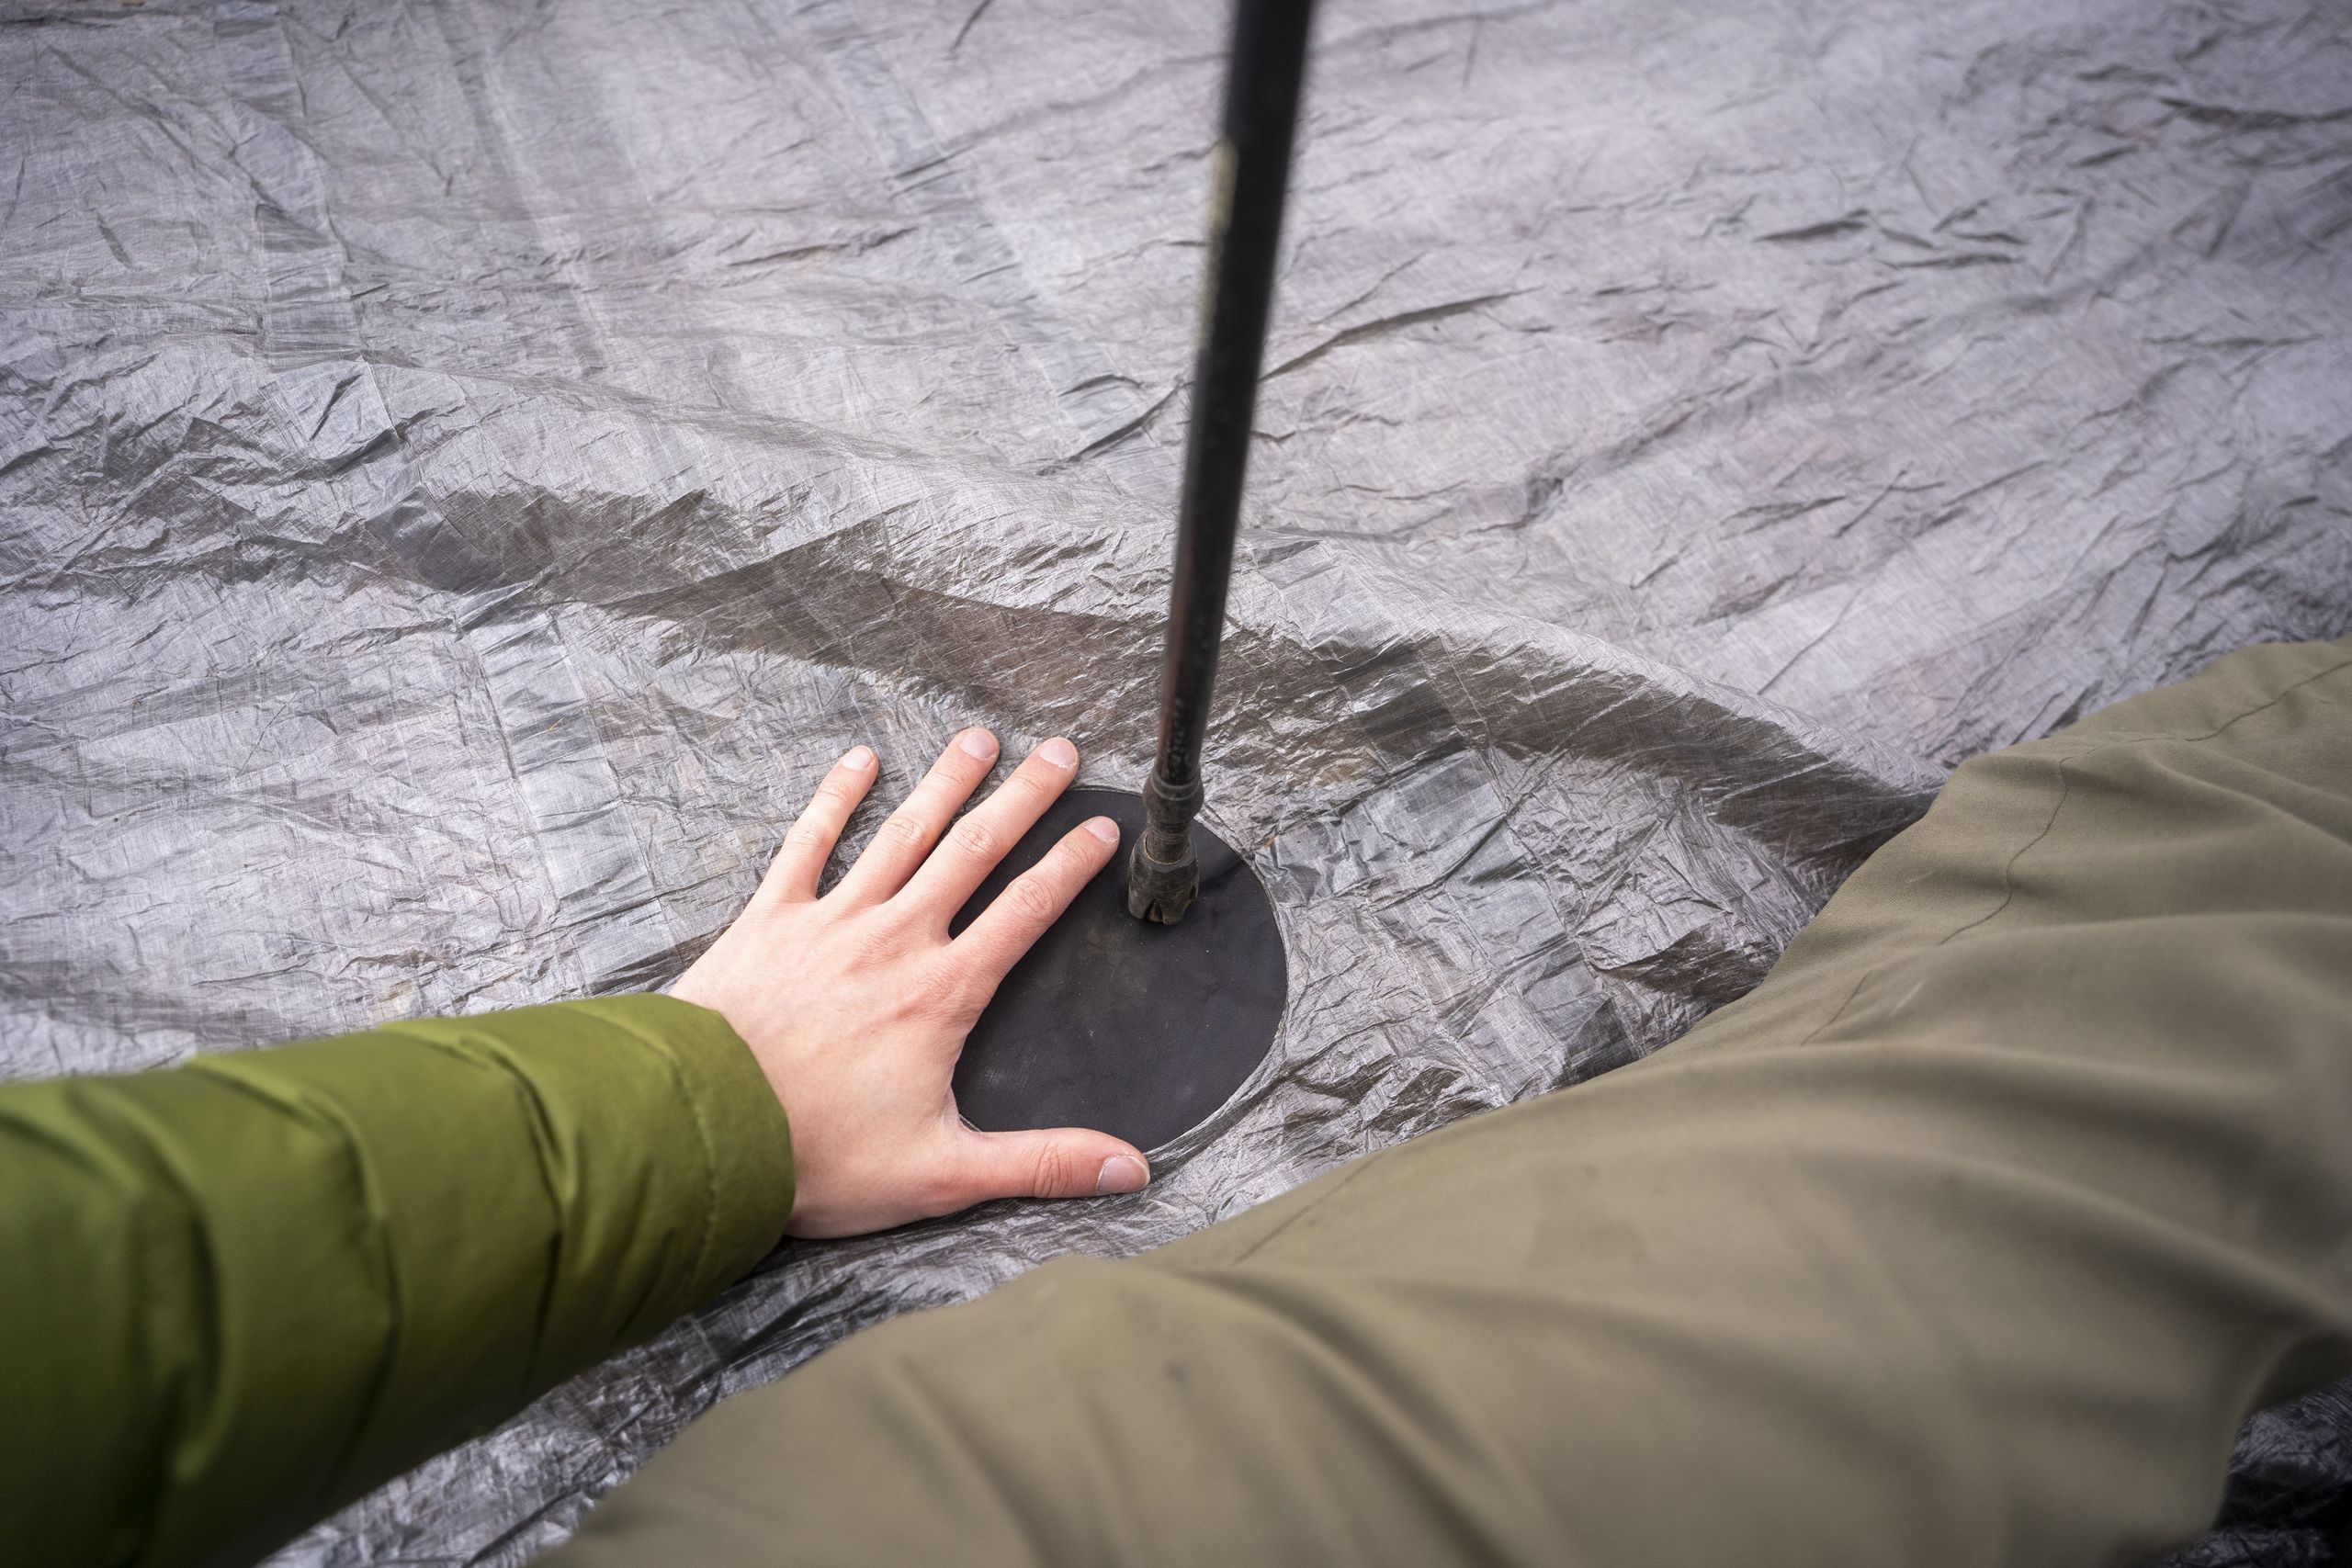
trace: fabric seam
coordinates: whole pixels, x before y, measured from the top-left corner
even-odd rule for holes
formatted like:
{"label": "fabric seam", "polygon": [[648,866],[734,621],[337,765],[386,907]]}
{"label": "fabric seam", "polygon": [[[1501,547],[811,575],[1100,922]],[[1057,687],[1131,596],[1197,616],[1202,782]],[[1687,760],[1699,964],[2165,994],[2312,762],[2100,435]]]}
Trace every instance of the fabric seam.
{"label": "fabric seam", "polygon": [[2058,759],[2055,764],[2060,784],[2059,794],[2040,830],[2013,852],[2004,865],[2002,897],[1993,909],[1959,927],[1924,947],[1911,948],[1870,965],[1835,1011],[1796,1043],[1809,1045],[1841,1019],[1863,988],[1889,964],[1923,951],[1940,947],[1999,917],[2014,902],[2014,867],[2052,831],[2072,791],[2066,766],[2120,748],[2154,741],[2193,745],[2214,739],[2239,722],[2272,708],[2294,693],[2352,667],[2350,658],[2288,684],[2265,700],[2229,717],[2208,731],[2190,736],[2141,735],[2114,739]]}

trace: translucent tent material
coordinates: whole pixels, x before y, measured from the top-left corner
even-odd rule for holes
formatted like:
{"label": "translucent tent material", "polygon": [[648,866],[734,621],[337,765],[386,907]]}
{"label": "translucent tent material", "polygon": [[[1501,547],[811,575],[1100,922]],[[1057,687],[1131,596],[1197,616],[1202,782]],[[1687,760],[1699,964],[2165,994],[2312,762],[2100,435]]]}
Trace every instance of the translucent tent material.
{"label": "translucent tent material", "polygon": [[[1147,765],[1224,17],[1216,6],[753,0],[711,6],[44,0],[0,10],[0,1069],[17,1075],[133,1067],[386,1019],[660,985],[725,922],[825,763],[857,740],[879,748],[890,795],[964,722],[1080,741],[1088,783],[1130,787]],[[1142,1201],[1013,1206],[848,1244],[790,1247],[710,1308],[351,1508],[287,1550],[287,1563],[513,1562],[545,1546],[695,1412],[897,1311],[965,1298],[1060,1252],[1125,1253],[1192,1231],[1359,1153],[1637,1058],[1749,986],[1858,860],[1919,813],[1951,767],[2259,640],[2342,635],[2352,615],[2352,17],[2328,0],[1414,4],[1331,0],[1321,21],[1211,754],[1209,818],[1269,885],[1289,953],[1290,1011],[1268,1064],[1211,1122],[1163,1151]],[[2352,1406],[2337,1393],[2257,1419],[2205,1563],[2330,1562],[2352,1472]]]}

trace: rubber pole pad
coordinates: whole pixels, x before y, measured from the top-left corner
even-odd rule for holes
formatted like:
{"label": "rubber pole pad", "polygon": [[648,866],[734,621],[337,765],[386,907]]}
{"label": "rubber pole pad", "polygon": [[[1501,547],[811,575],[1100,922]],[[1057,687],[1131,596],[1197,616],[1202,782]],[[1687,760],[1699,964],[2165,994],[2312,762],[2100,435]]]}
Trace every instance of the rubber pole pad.
{"label": "rubber pole pad", "polygon": [[1006,978],[969,1036],[953,1080],[960,1111],[985,1131],[1079,1125],[1112,1133],[1148,1151],[1166,1144],[1208,1119],[1253,1072],[1272,1046],[1286,1000],[1287,964],[1269,895],[1248,865],[1222,840],[1196,823],[1192,839],[1201,871],[1201,894],[1180,925],[1165,927],[1136,919],[1125,911],[1126,850],[1143,828],[1143,807],[1133,793],[1072,788],[1025,835],[950,923],[958,933],[1014,878],[1086,818],[1108,815],[1122,828],[1121,850]]}

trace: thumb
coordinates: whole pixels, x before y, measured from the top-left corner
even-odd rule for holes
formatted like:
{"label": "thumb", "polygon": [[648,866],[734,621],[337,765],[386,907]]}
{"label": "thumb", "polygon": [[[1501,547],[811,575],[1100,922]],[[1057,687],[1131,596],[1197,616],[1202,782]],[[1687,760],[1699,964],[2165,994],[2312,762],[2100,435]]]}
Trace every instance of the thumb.
{"label": "thumb", "polygon": [[1064,1129],[970,1134],[964,1162],[968,1203],[1007,1197],[1072,1198],[1136,1192],[1149,1181],[1148,1163],[1134,1146],[1102,1133],[1081,1129]]}

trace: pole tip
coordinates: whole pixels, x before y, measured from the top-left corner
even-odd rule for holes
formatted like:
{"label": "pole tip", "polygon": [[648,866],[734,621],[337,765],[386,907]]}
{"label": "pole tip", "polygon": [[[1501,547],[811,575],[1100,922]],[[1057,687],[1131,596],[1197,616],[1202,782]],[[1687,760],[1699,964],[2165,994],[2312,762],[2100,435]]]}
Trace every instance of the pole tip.
{"label": "pole tip", "polygon": [[1172,863],[1158,860],[1146,853],[1144,843],[1139,837],[1130,856],[1127,897],[1128,913],[1136,919],[1170,926],[1179,923],[1195,899],[1199,886],[1198,863],[1188,842],[1180,861]]}

